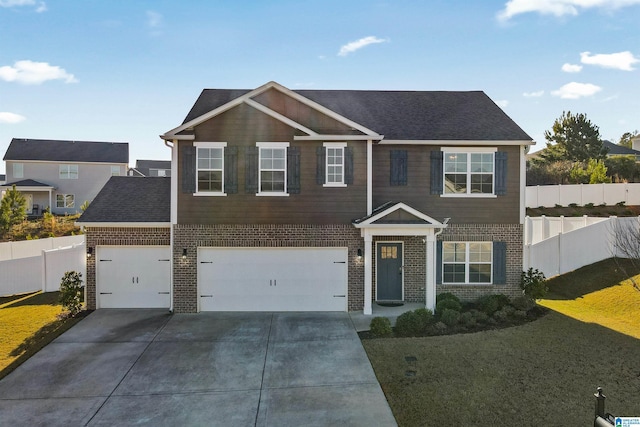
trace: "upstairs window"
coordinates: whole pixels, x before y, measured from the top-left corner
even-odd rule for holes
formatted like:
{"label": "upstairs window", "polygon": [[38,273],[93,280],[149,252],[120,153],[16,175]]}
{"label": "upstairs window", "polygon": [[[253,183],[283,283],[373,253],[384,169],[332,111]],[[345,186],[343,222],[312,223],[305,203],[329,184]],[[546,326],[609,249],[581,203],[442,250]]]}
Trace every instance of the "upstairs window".
{"label": "upstairs window", "polygon": [[494,194],[494,152],[448,152],[444,152],[444,194]]}
{"label": "upstairs window", "polygon": [[111,166],[110,171],[111,169],[111,176],[120,176],[120,166]]}
{"label": "upstairs window", "polygon": [[258,177],[259,181],[258,186],[259,189],[258,194],[267,195],[285,195],[287,186],[287,151],[288,143],[256,143],[259,150],[259,172]]}
{"label": "upstairs window", "polygon": [[345,186],[345,153],[346,143],[324,143],[323,146],[326,151],[326,172],[325,170],[326,181],[325,186]]}
{"label": "upstairs window", "polygon": [[13,166],[13,178],[24,178],[24,164],[22,163],[14,163]]}
{"label": "upstairs window", "polygon": [[216,194],[224,194],[224,148],[227,143],[196,143],[197,184],[196,192],[199,193]]}
{"label": "upstairs window", "polygon": [[59,178],[62,179],[78,179],[78,165],[76,164],[61,164],[59,167]]}

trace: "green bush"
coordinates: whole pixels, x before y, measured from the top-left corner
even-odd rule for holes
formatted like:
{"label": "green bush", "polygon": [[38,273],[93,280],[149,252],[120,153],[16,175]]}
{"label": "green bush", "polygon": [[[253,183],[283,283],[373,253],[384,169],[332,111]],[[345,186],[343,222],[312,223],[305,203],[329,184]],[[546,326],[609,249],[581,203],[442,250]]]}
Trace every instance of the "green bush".
{"label": "green bush", "polygon": [[71,317],[76,316],[82,309],[82,300],[83,298],[81,273],[74,271],[65,272],[60,285],[60,299],[63,309],[68,310]]}
{"label": "green bush", "polygon": [[433,325],[433,331],[438,334],[442,334],[446,332],[447,328],[447,325],[441,321],[439,321]]}
{"label": "green bush", "polygon": [[468,328],[473,328],[477,326],[477,320],[474,315],[475,314],[470,311],[466,312],[465,312],[460,315],[460,320],[459,320],[461,324]]}
{"label": "green bush", "polygon": [[502,294],[494,294],[492,295],[486,295],[479,298],[476,302],[477,308],[488,315],[491,315],[509,303],[509,298]]}
{"label": "green bush", "polygon": [[390,337],[392,334],[392,329],[390,320],[386,317],[374,317],[370,323],[370,332],[375,336],[381,338],[386,337]]}
{"label": "green bush", "polygon": [[421,332],[425,331],[434,321],[434,316],[432,311],[428,309],[424,308],[421,308],[414,310],[415,315],[416,315],[419,326]]}
{"label": "green bush", "polygon": [[436,304],[441,301],[444,300],[452,300],[456,301],[460,303],[460,299],[455,295],[449,292],[445,292],[440,294],[436,295]]}
{"label": "green bush", "polygon": [[413,311],[409,311],[404,313],[399,316],[396,321],[395,331],[398,336],[406,337],[419,335],[422,331],[420,325],[420,320],[417,314]]}
{"label": "green bush", "polygon": [[436,314],[439,319],[445,310],[448,309],[454,310],[459,312],[462,310],[462,306],[460,302],[453,299],[444,299],[436,303]]}
{"label": "green bush", "polygon": [[523,310],[516,310],[513,314],[513,316],[519,319],[526,319],[527,317],[527,312]]}
{"label": "green bush", "polygon": [[473,309],[470,312],[476,320],[477,323],[485,323],[489,320],[489,316],[485,313],[481,311]]}
{"label": "green bush", "polygon": [[453,326],[459,323],[461,315],[460,312],[453,309],[447,308],[445,308],[442,313],[441,316],[441,321],[448,326]]}
{"label": "green bush", "polygon": [[520,286],[523,291],[524,295],[534,300],[542,299],[546,294],[548,290],[548,286],[544,274],[536,269],[530,268],[525,272],[521,272]]}
{"label": "green bush", "polygon": [[492,317],[497,321],[502,323],[507,321],[509,317],[509,313],[506,310],[502,309],[495,312],[494,312]]}
{"label": "green bush", "polygon": [[519,297],[515,298],[511,301],[511,305],[518,310],[526,312],[532,309],[536,305],[534,300],[533,299],[523,295]]}

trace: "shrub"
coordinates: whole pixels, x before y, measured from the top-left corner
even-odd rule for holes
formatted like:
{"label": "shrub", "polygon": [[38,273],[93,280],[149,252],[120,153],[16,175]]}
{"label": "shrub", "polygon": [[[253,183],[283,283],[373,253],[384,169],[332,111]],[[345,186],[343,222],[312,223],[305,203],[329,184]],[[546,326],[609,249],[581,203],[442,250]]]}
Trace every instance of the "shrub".
{"label": "shrub", "polygon": [[461,316],[459,311],[453,310],[454,309],[445,308],[441,316],[441,321],[448,326],[453,326],[459,323],[460,319]]}
{"label": "shrub", "polygon": [[475,314],[470,311],[461,314],[459,320],[461,324],[468,328],[473,328],[477,326],[477,320],[474,315]]}
{"label": "shrub", "polygon": [[526,319],[527,317],[527,312],[523,310],[516,310],[513,314],[513,316],[519,319]]}
{"label": "shrub", "polygon": [[424,308],[420,308],[415,310],[414,310],[420,330],[420,332],[424,332],[427,328],[429,326],[434,322],[434,316],[432,311],[428,309]]}
{"label": "shrub", "polygon": [[542,299],[546,295],[548,288],[544,274],[536,269],[530,268],[525,272],[521,272],[520,286],[523,291],[524,295],[534,300]]}
{"label": "shrub", "polygon": [[588,203],[583,206],[587,208],[592,208],[594,207],[594,203]]}
{"label": "shrub", "polygon": [[420,326],[420,321],[417,314],[413,311],[409,311],[402,314],[397,318],[396,322],[395,331],[397,335],[405,337],[414,336],[418,335],[422,332]]}
{"label": "shrub", "polygon": [[433,329],[435,332],[436,333],[440,334],[445,333],[447,329],[447,325],[441,321],[439,321],[433,325]]}
{"label": "shrub", "polygon": [[520,310],[526,312],[535,307],[535,302],[533,299],[523,295],[519,297],[515,298],[511,301],[511,305],[518,310]]}
{"label": "shrub", "polygon": [[390,320],[386,317],[374,317],[370,323],[370,331],[374,336],[382,338],[383,337],[388,337],[392,335],[392,329]]}
{"label": "shrub", "polygon": [[503,309],[494,312],[493,315],[493,319],[494,319],[499,322],[504,322],[508,320],[509,316],[509,314]]}
{"label": "shrub", "polygon": [[509,298],[502,294],[495,294],[491,295],[486,295],[479,298],[476,303],[478,308],[487,315],[491,315],[509,303]]}
{"label": "shrub", "polygon": [[453,299],[444,299],[436,303],[436,314],[439,319],[446,309],[450,309],[459,312],[462,310],[462,306],[460,302]]}
{"label": "shrub", "polygon": [[62,279],[60,286],[60,301],[63,308],[69,311],[69,315],[72,317],[76,316],[82,309],[82,274],[75,271],[66,271]]}
{"label": "shrub", "polygon": [[441,301],[444,300],[453,300],[459,302],[460,302],[460,300],[457,296],[452,293],[448,292],[443,293],[439,294],[436,297],[436,304]]}
{"label": "shrub", "polygon": [[487,314],[481,311],[475,309],[470,311],[478,323],[486,323],[490,318]]}

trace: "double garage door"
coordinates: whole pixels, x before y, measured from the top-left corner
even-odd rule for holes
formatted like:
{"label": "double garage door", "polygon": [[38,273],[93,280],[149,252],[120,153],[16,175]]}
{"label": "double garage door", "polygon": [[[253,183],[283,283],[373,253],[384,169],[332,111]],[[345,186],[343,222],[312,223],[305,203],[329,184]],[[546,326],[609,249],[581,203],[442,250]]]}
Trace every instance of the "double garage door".
{"label": "double garage door", "polygon": [[169,246],[97,246],[96,251],[96,295],[98,308],[170,308],[170,290],[171,252]]}
{"label": "double garage door", "polygon": [[203,247],[198,249],[198,298],[200,311],[347,311],[347,248],[217,248]]}

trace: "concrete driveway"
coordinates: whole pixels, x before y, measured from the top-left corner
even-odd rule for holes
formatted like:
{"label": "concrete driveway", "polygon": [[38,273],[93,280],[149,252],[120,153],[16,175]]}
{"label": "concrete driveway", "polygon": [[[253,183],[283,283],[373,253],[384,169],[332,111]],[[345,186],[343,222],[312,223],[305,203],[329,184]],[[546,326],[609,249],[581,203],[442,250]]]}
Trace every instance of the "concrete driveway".
{"label": "concrete driveway", "polygon": [[175,426],[221,425],[228,426],[391,426],[396,424],[348,313],[205,313],[186,315],[171,315],[163,310],[97,310],[27,361],[0,382],[0,410],[2,424],[17,426],[87,425],[92,426],[132,425]]}

